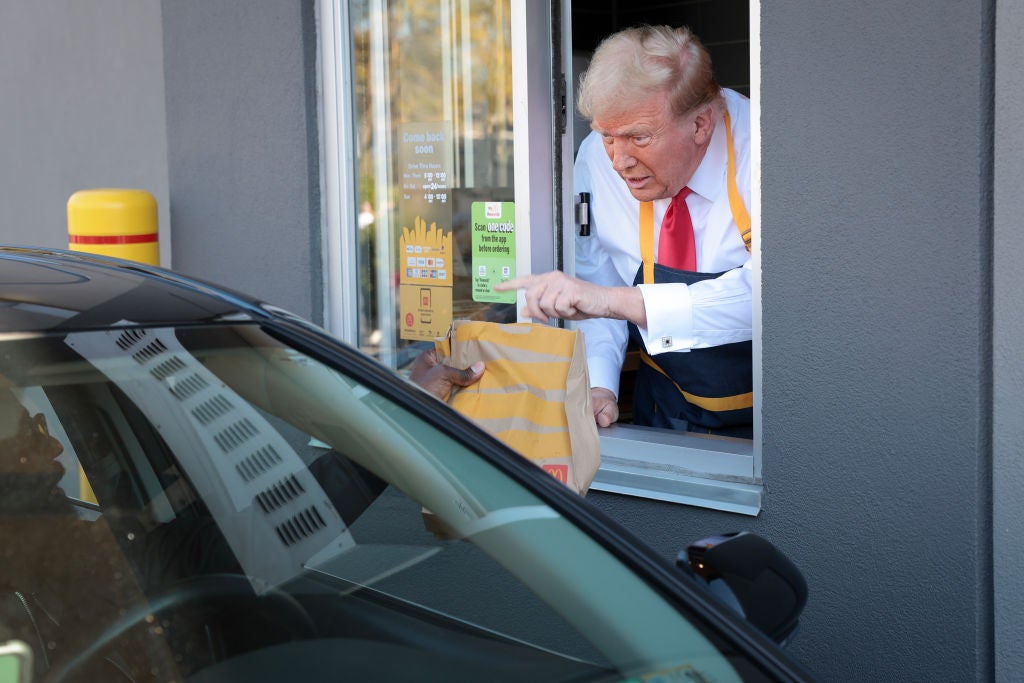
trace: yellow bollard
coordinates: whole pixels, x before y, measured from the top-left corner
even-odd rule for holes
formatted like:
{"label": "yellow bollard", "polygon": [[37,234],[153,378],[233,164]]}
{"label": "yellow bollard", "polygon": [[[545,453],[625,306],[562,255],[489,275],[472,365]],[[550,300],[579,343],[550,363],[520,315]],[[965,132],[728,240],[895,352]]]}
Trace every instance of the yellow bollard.
{"label": "yellow bollard", "polygon": [[[74,192],[67,203],[69,250],[122,258],[152,265],[159,265],[158,221],[156,200],[149,192],[137,189],[90,189]],[[83,470],[79,465],[79,498],[94,503],[98,501]]]}
{"label": "yellow bollard", "polygon": [[69,242],[69,249],[132,260],[152,265],[159,265],[158,221],[156,200],[149,192],[137,189],[89,189],[75,192],[69,199],[67,205]]}

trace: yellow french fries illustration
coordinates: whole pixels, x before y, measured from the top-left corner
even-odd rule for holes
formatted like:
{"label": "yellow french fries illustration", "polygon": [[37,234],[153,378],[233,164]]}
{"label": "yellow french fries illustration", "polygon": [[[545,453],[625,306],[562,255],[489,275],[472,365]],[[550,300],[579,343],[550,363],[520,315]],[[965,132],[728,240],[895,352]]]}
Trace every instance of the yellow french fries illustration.
{"label": "yellow french fries illustration", "polygon": [[450,253],[451,243],[451,234],[437,229],[436,222],[432,222],[428,231],[425,220],[417,215],[414,220],[414,229],[403,226],[403,235],[401,242],[402,250],[408,244],[415,244],[440,250]]}
{"label": "yellow french fries illustration", "polygon": [[[402,225],[402,235],[399,241],[399,251],[400,259],[412,253],[431,259],[437,259],[441,265],[432,267],[435,273],[432,284],[446,285],[451,286],[452,233],[438,228],[436,222],[432,222],[428,228],[425,220],[419,216],[415,216],[413,229]],[[404,267],[402,281],[421,280],[426,280],[426,277],[414,278],[405,277]],[[420,251],[415,251],[415,247],[420,247]],[[444,276],[440,277],[442,271]]]}

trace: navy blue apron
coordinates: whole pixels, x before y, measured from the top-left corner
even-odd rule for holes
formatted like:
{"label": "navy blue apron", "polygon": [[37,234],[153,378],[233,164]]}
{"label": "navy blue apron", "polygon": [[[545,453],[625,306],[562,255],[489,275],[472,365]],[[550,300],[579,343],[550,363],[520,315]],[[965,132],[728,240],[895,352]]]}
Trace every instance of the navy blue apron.
{"label": "navy blue apron", "polygon": [[[633,424],[706,433],[752,438],[753,399],[752,364],[752,341],[746,341],[681,352],[667,352],[652,357],[647,352],[637,326],[628,324],[631,341],[640,351],[642,361],[638,368],[634,390]],[[654,283],[692,283],[717,277],[722,273],[700,273],[678,270],[654,264]],[[633,285],[643,283],[643,269],[641,265]]]}
{"label": "navy blue apron", "polygon": [[[637,327],[631,322],[628,326],[632,344],[640,350],[642,362],[638,368],[634,390],[633,423],[640,425],[748,438],[752,438],[753,398],[752,341],[747,341],[682,352],[666,352],[653,357],[648,354]],[[723,273],[704,273],[678,270],[654,263],[653,244],[653,208],[651,202],[640,202],[640,238],[642,263],[634,279],[634,286],[641,283],[693,283],[717,277]],[[724,126],[727,139],[727,178],[729,202],[732,216],[748,252],[751,248],[751,220],[740,194],[736,178],[735,152],[729,113],[724,111]]]}

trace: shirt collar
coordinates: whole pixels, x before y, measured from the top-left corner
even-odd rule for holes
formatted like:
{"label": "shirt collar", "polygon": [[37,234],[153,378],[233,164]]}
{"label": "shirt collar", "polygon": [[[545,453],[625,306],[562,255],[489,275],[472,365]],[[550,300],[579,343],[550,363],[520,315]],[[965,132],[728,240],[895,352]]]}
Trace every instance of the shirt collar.
{"label": "shirt collar", "polygon": [[727,145],[724,118],[718,117],[712,137],[703,159],[687,184],[694,193],[712,202],[716,200],[722,192],[725,186],[725,176],[727,169]]}

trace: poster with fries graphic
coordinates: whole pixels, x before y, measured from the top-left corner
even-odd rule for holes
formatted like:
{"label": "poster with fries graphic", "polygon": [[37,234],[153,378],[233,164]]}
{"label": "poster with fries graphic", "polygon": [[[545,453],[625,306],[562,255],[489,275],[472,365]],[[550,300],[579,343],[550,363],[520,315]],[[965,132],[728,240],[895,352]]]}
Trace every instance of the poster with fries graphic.
{"label": "poster with fries graphic", "polygon": [[423,218],[415,217],[413,230],[403,227],[399,242],[401,338],[413,340],[431,340],[446,333],[452,319],[452,292],[453,282],[451,265],[452,243],[451,231],[443,231],[433,222],[428,228]]}
{"label": "poster with fries graphic", "polygon": [[401,231],[398,242],[400,338],[407,340],[431,340],[445,334],[452,320],[453,298],[452,206],[450,182],[453,152],[450,121],[433,122],[407,122],[400,127],[398,149],[399,171],[401,175],[401,191],[398,209]]}

